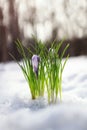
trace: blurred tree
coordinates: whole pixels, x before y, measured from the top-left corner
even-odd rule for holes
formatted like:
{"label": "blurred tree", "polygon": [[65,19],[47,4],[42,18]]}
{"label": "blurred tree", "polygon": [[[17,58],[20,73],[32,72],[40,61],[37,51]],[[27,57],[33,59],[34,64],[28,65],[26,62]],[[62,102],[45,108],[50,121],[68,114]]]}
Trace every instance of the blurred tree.
{"label": "blurred tree", "polygon": [[6,32],[7,30],[5,26],[3,24],[3,13],[1,7],[0,9],[0,61],[5,61],[3,62],[7,61],[8,57],[7,48],[7,36]]}
{"label": "blurred tree", "polygon": [[57,40],[58,30],[58,26],[59,25],[55,24],[56,19],[55,21],[55,12],[52,12],[51,16],[51,20],[53,25],[52,34],[51,40],[54,41],[56,38]]}
{"label": "blurred tree", "polygon": [[14,8],[14,4],[15,0],[9,0],[9,32],[11,36],[11,48],[10,49],[12,50],[10,50],[12,54],[16,57],[17,57],[18,60],[20,57],[17,51],[16,44],[15,46],[15,41],[18,39],[16,38],[20,39],[20,32],[18,22],[18,15]]}

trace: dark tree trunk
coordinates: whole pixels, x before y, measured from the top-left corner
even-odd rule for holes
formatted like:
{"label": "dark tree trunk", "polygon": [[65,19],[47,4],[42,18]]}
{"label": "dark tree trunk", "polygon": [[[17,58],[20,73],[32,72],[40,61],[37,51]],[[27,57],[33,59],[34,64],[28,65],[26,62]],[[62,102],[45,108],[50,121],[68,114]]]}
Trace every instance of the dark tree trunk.
{"label": "dark tree trunk", "polygon": [[2,62],[3,61],[4,62],[8,60],[7,46],[7,32],[6,34],[7,29],[6,28],[3,24],[3,15],[1,7],[0,9],[0,61]]}

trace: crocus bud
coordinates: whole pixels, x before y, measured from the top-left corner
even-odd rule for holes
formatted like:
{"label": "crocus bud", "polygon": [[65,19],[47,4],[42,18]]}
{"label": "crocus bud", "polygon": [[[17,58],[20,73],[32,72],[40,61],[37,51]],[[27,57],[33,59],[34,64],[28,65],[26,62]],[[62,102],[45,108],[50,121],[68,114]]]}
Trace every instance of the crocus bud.
{"label": "crocus bud", "polygon": [[38,68],[40,60],[40,57],[37,55],[33,55],[32,58],[32,64],[33,70],[35,73],[38,78]]}

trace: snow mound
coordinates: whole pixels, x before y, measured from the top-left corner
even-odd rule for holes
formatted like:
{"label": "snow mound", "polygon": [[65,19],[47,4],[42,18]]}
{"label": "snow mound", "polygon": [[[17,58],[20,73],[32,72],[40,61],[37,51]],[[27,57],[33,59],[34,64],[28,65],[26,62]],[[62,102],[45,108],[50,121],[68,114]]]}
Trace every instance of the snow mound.
{"label": "snow mound", "polygon": [[70,58],[67,63],[63,74],[63,83],[62,85],[63,89],[63,93],[62,102],[59,102],[55,105],[49,105],[48,107],[46,100],[43,98],[33,101],[30,98],[30,94],[28,86],[26,82],[20,69],[17,64],[13,62],[4,64],[2,62],[0,65],[0,130],[87,130],[87,124],[86,126],[87,118],[87,57],[83,56],[75,58]]}

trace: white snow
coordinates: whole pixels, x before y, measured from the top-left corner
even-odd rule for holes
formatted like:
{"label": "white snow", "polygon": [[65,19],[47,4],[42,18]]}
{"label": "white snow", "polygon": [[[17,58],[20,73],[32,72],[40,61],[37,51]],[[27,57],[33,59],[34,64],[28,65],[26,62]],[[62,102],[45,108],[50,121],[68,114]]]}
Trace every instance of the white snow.
{"label": "white snow", "polygon": [[48,106],[45,100],[41,99],[34,101],[31,100],[28,86],[18,65],[17,64],[13,62],[4,64],[5,63],[0,63],[0,130],[87,130],[87,57],[83,56],[79,57],[73,58],[69,58],[69,59],[66,65],[63,75],[63,93],[62,100],[61,104],[59,101],[56,105],[50,105]]}

